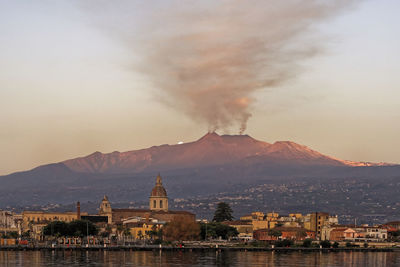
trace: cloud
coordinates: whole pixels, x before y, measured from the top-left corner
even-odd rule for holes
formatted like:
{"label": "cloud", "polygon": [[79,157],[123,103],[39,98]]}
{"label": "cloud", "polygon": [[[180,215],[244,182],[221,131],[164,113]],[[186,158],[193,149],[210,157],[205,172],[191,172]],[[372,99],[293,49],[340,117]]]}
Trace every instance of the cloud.
{"label": "cloud", "polygon": [[197,122],[207,125],[209,131],[236,129],[241,133],[245,130],[255,100],[254,93],[259,90],[279,90],[280,86],[298,74],[302,61],[315,55],[320,51],[324,43],[316,28],[318,24],[327,20],[352,7],[355,1],[333,0],[329,1],[319,0],[296,0],[198,1],[189,0],[185,1],[157,1],[144,3],[128,1],[120,1],[103,9],[103,27],[110,27],[112,36],[122,41],[139,60],[132,61],[132,70],[143,73],[150,81],[158,100],[182,112]]}

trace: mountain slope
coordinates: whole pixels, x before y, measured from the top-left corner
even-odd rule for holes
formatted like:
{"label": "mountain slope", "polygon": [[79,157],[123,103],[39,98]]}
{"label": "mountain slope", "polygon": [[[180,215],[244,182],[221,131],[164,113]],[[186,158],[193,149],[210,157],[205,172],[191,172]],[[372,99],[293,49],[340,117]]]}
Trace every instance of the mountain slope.
{"label": "mountain slope", "polygon": [[157,171],[217,165],[229,163],[234,163],[243,160],[250,160],[270,162],[278,162],[288,164],[324,165],[341,166],[351,166],[352,162],[340,160],[324,155],[305,146],[287,141],[280,141],[273,144],[257,140],[247,135],[219,135],[215,133],[209,133],[196,141],[183,144],[154,146],[146,149],[124,152],[115,152],[104,154],[96,152],[88,156],[69,160],[62,162],[72,170],[77,172],[94,173],[137,173],[145,171],[159,170]]}
{"label": "mountain slope", "polygon": [[[381,164],[371,164],[367,166],[363,163],[343,161],[324,155],[305,146],[286,141],[280,141],[272,144],[256,140],[246,135],[220,135],[209,133],[196,141],[178,145],[162,145],[140,150],[104,154],[97,152],[85,157],[68,160],[60,163],[44,165],[29,171],[20,172],[0,177],[0,207],[52,203],[71,203],[77,201],[90,201],[101,199],[105,193],[115,201],[140,201],[147,200],[149,192],[154,185],[154,178],[157,172],[161,172],[170,198],[184,198],[231,192],[251,186],[291,182],[295,185],[303,183],[308,179],[315,179],[322,183],[328,183],[333,179],[339,179],[344,182],[349,181],[372,181],[385,179],[390,180],[390,186],[398,190],[400,183],[391,182],[399,179],[400,166],[375,166]],[[390,201],[400,202],[399,197],[390,197]],[[382,203],[390,202],[385,200],[388,196],[382,195]],[[362,167],[353,167],[358,163]],[[376,194],[372,191],[367,193]]]}

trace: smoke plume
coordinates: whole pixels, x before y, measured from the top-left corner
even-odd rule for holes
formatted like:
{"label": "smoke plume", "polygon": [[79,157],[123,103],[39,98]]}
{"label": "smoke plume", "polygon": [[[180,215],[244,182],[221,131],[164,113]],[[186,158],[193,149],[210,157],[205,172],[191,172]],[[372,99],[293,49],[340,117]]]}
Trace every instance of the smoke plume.
{"label": "smoke plume", "polygon": [[[118,24],[121,29],[117,33],[140,59],[133,66],[134,70],[144,73],[152,84],[158,98],[164,103],[186,114],[198,122],[207,124],[210,132],[216,130],[239,129],[240,133],[245,131],[247,122],[251,115],[252,104],[255,102],[254,93],[259,90],[278,90],[281,85],[297,75],[301,61],[315,55],[321,48],[322,40],[315,26],[348,8],[352,0],[245,0],[197,1],[187,0],[183,1],[150,2],[146,5],[135,5],[136,9],[147,10],[146,16],[141,17],[140,29],[133,34],[129,28],[129,15],[122,16]],[[124,5],[118,5],[122,12],[128,12]]]}

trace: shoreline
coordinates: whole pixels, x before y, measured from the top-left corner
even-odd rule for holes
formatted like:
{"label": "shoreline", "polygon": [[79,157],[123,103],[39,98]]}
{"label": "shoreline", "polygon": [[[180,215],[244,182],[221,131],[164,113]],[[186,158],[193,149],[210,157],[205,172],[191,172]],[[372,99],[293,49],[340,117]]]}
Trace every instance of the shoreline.
{"label": "shoreline", "polygon": [[203,252],[214,251],[218,252],[229,251],[241,251],[245,252],[250,251],[284,252],[322,252],[326,253],[333,252],[400,252],[400,248],[316,248],[294,247],[280,247],[276,248],[258,247],[181,247],[170,247],[148,246],[144,247],[138,246],[119,246],[105,247],[101,246],[81,247],[52,247],[48,246],[40,247],[6,246],[0,246],[0,251],[132,251],[146,251],[185,252]]}

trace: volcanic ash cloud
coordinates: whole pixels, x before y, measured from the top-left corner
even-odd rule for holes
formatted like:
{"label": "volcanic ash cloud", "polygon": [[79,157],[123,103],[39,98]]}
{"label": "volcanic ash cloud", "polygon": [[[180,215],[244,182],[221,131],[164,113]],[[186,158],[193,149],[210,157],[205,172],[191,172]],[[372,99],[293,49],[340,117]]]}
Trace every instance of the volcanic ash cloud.
{"label": "volcanic ash cloud", "polygon": [[154,88],[158,99],[186,114],[198,122],[207,124],[210,131],[236,129],[243,132],[250,117],[254,93],[258,90],[278,90],[280,86],[298,73],[300,62],[316,54],[320,49],[321,40],[318,36],[315,25],[335,15],[349,6],[351,1],[295,0],[191,1],[180,1],[155,2],[139,6],[146,15],[141,18],[141,28],[130,32],[129,2],[118,7],[120,14],[125,13],[119,20],[117,33],[140,59],[134,63],[134,69],[145,74]]}

